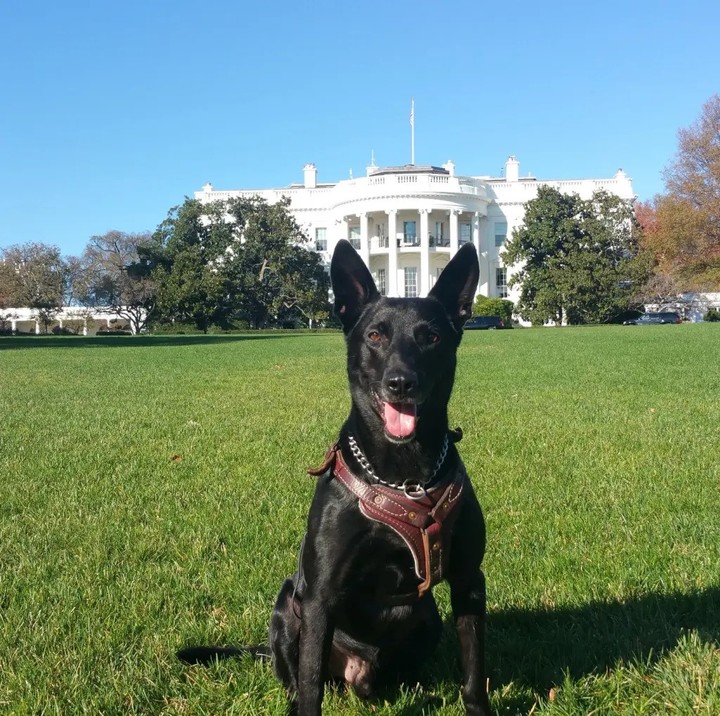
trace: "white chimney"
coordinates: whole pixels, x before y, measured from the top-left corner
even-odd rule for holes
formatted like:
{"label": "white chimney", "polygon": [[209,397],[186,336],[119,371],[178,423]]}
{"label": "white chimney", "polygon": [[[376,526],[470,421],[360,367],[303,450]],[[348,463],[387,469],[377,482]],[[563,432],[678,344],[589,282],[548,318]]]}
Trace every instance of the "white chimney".
{"label": "white chimney", "polygon": [[304,184],[305,188],[316,188],[317,184],[317,170],[315,164],[309,163],[304,166]]}
{"label": "white chimney", "polygon": [[519,179],[519,175],[520,167],[519,162],[514,155],[510,155],[505,164],[505,181],[510,182],[517,182]]}

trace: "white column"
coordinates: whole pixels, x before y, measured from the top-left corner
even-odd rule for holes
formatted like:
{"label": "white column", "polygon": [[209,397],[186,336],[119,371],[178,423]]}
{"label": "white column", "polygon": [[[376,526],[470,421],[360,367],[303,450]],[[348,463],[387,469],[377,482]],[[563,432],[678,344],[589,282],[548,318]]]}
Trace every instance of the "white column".
{"label": "white column", "polygon": [[480,212],[474,212],[473,219],[473,242],[475,246],[476,250],[479,256],[481,251],[480,242]]}
{"label": "white column", "polygon": [[16,323],[16,319],[11,319],[10,324],[11,322],[11,331],[14,335],[16,332],[17,328]]}
{"label": "white column", "polygon": [[38,335],[40,334],[40,324],[38,320],[39,319],[35,319],[35,334]]}
{"label": "white column", "polygon": [[343,216],[339,224],[340,235],[337,239],[344,239],[349,240],[348,228],[348,224],[347,217]]}
{"label": "white column", "polygon": [[369,231],[369,221],[367,212],[359,214],[360,220],[361,246],[360,255],[367,267],[370,267]]}
{"label": "white column", "polygon": [[429,259],[429,213],[428,209],[420,209],[420,271],[419,291],[418,295],[422,297],[427,296],[430,290]]}
{"label": "white column", "polygon": [[397,231],[397,210],[391,210],[387,212],[388,216],[388,265],[387,288],[387,295],[390,297],[398,297],[398,284],[397,279],[398,267],[397,252],[398,252],[396,235]]}
{"label": "white column", "polygon": [[454,256],[457,252],[459,247],[459,212],[455,208],[449,211],[450,235],[450,257]]}
{"label": "white column", "polygon": [[480,268],[480,276],[478,288],[479,295],[490,296],[490,277],[489,254],[487,250],[483,251],[483,238],[480,232],[480,224],[482,217],[481,213],[476,211],[474,219],[473,240],[477,250]]}

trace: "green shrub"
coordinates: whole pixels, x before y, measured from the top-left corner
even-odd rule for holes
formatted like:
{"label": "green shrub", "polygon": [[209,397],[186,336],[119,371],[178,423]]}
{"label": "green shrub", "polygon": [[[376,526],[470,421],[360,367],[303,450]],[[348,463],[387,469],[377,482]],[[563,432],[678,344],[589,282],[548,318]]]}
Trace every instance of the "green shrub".
{"label": "green shrub", "polygon": [[720,310],[715,308],[710,308],[704,316],[704,320],[710,322],[720,322]]}
{"label": "green shrub", "polygon": [[476,299],[473,308],[473,315],[478,316],[500,316],[506,324],[511,324],[514,306],[513,302],[505,299],[495,298],[479,295]]}

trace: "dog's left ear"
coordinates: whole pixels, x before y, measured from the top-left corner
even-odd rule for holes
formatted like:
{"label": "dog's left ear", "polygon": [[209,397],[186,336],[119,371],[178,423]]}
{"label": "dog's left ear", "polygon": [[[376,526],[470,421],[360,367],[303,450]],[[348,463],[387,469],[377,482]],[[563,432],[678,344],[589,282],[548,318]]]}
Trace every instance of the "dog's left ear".
{"label": "dog's left ear", "polygon": [[464,244],[444,269],[428,296],[438,299],[445,308],[456,329],[460,330],[465,322],[472,315],[472,307],[479,278],[479,264],[474,244]]}
{"label": "dog's left ear", "polygon": [[330,272],[334,298],[334,311],[342,323],[346,335],[352,329],[366,305],[380,297],[371,274],[359,255],[348,241],[343,239],[338,242],[332,257]]}

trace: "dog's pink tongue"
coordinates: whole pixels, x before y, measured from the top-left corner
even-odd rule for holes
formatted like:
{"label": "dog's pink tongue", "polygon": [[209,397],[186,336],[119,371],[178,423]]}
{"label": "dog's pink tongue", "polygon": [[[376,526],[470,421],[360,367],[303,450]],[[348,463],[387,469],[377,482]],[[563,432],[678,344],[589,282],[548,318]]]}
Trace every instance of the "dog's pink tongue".
{"label": "dog's pink tongue", "polygon": [[384,402],[384,421],[386,432],[395,437],[408,437],[414,433],[416,424],[416,406],[413,404],[396,403]]}

